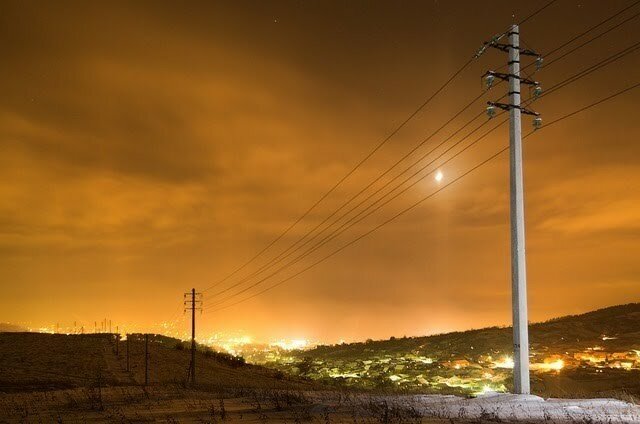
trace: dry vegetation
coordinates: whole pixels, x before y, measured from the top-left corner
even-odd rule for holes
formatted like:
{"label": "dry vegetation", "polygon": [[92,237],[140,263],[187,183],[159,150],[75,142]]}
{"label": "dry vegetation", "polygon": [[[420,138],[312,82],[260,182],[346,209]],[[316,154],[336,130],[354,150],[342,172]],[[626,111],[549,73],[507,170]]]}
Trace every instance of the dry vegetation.
{"label": "dry vegetation", "polygon": [[535,401],[523,406],[520,402],[483,402],[455,397],[411,395],[392,393],[332,390],[311,382],[295,378],[258,366],[248,365],[231,357],[203,349],[197,353],[198,375],[197,389],[190,389],[186,383],[190,353],[180,341],[160,336],[149,337],[149,366],[150,384],[144,387],[144,337],[133,335],[129,341],[130,372],[126,370],[126,341],[117,344],[114,335],[102,334],[80,335],[58,335],[27,333],[0,333],[0,423],[65,422],[183,422],[220,423],[224,422],[341,423],[366,424],[385,423],[488,422],[515,422],[517,414],[530,410],[538,414],[535,420],[517,420],[518,422],[595,423],[640,422],[640,408],[614,401],[609,415],[609,404],[576,407]]}
{"label": "dry vegetation", "polygon": [[[0,392],[61,389],[97,385],[107,386],[134,385],[144,383],[145,363],[144,337],[133,336],[129,342],[130,371],[126,372],[127,342],[122,340],[117,347],[114,335],[106,334],[70,335],[30,333],[0,333]],[[198,382],[202,387],[292,389],[312,388],[318,386],[299,379],[291,379],[276,371],[257,366],[245,364],[227,356],[206,350],[197,352]],[[185,384],[191,353],[177,340],[160,336],[152,336],[149,341],[149,384]]]}

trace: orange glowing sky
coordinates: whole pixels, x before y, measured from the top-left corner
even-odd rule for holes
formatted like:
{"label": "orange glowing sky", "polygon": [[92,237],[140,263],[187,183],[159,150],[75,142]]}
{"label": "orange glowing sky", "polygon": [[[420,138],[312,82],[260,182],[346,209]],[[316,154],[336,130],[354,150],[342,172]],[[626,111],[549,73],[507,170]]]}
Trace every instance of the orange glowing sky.
{"label": "orange glowing sky", "polygon": [[[546,2],[519,2],[514,10],[477,1],[341,2],[290,1],[218,2],[3,2],[0,6],[0,42],[3,51],[0,112],[0,321],[40,326],[77,321],[89,327],[102,318],[145,326],[177,317],[185,290],[209,286],[253,256],[309,207],[474,53],[481,42]],[[204,311],[202,332],[239,330],[260,338],[303,337],[328,341],[423,334],[510,322],[508,155],[503,155],[396,221],[306,273],[250,301],[219,312]],[[524,147],[530,319],[535,320],[640,300],[640,121],[638,117],[639,89],[532,136]],[[506,63],[505,55],[492,50],[474,64],[316,210],[248,270],[284,249],[479,93],[483,71]],[[627,1],[565,1],[553,5],[521,27],[522,39],[531,47],[545,52],[631,3]],[[534,104],[547,122],[638,81],[639,55],[633,54]],[[637,18],[535,76],[548,87],[637,40]],[[436,182],[430,178],[313,256],[281,274],[290,275],[434,189]],[[444,182],[491,155],[508,141],[504,127],[442,169]],[[439,137],[446,135],[485,107],[481,101]],[[497,99],[505,90],[500,85],[484,99]]]}

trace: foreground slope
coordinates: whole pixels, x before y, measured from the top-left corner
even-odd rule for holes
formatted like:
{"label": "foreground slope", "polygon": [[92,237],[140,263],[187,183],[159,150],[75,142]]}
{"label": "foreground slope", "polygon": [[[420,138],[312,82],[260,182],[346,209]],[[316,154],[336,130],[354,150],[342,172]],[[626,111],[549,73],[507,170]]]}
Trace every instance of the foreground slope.
{"label": "foreground slope", "polygon": [[[128,343],[124,340],[116,344],[115,336],[110,334],[96,334],[74,335],[31,333],[0,333],[0,391],[21,391],[68,388],[92,385],[132,385],[145,383],[145,350],[143,337],[132,336]],[[199,351],[196,358],[198,382],[203,386],[214,385],[225,387],[258,387],[273,388],[308,387],[309,383],[284,378],[281,373],[258,366],[245,364],[230,357],[207,351]],[[148,349],[149,359],[148,371],[150,384],[177,383],[185,383],[191,354],[180,341],[162,336],[151,336]],[[129,351],[129,371],[127,371],[127,344]]]}

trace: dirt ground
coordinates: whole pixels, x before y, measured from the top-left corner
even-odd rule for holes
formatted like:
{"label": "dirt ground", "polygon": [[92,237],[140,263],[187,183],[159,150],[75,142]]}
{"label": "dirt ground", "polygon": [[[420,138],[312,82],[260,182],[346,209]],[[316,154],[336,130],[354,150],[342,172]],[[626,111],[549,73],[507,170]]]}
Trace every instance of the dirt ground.
{"label": "dirt ground", "polygon": [[328,403],[326,397],[299,391],[265,390],[237,390],[224,392],[196,391],[185,389],[179,386],[161,386],[144,388],[137,386],[123,386],[98,389],[75,389],[41,392],[0,394],[0,423],[100,423],[105,422],[131,423],[154,422],[181,423],[221,423],[225,422],[262,423],[270,422],[279,423],[377,423],[381,422],[408,423],[441,423],[450,421],[424,417],[413,409],[388,406],[384,403],[370,404],[347,394],[334,393]]}
{"label": "dirt ground", "polygon": [[179,385],[95,387],[38,392],[0,393],[0,423],[137,423],[152,422],[185,423],[268,423],[343,423],[360,424],[387,423],[487,423],[491,422],[512,423],[578,423],[587,424],[640,423],[640,406],[613,399],[578,400],[574,399],[544,399],[534,396],[495,394],[471,399],[454,396],[430,395],[376,395],[343,391],[304,391],[300,390],[217,388],[190,390]]}

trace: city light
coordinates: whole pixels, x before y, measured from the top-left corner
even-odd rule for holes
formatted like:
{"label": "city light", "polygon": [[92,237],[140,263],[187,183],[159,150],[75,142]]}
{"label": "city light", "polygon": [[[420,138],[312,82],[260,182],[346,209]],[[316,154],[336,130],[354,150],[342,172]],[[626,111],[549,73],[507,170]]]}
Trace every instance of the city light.
{"label": "city light", "polygon": [[497,368],[512,369],[514,366],[514,362],[512,358],[508,356],[507,356],[502,359],[493,363],[494,367]]}

